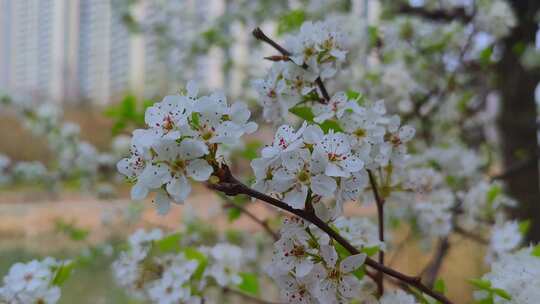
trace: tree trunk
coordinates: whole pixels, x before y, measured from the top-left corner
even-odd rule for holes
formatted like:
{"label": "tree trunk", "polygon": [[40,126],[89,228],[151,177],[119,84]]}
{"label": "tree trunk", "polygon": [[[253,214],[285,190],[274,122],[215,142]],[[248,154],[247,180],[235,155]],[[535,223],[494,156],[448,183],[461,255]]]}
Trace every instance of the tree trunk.
{"label": "tree trunk", "polygon": [[[536,33],[538,28],[535,18],[540,11],[540,1],[536,0],[510,1],[514,8],[517,19],[517,24],[510,35],[503,41],[504,47],[501,59],[497,66],[497,79],[502,99],[502,108],[498,123],[502,142],[503,163],[506,170],[512,170],[513,174],[507,175],[506,186],[509,194],[518,201],[518,207],[510,211],[513,217],[520,220],[531,219],[531,225],[527,237],[527,242],[540,242],[540,185],[539,180],[537,130],[536,124],[537,114],[534,90],[540,81],[540,73],[536,70],[526,70],[520,63],[520,45],[534,45]],[[516,170],[516,165],[521,168]]]}

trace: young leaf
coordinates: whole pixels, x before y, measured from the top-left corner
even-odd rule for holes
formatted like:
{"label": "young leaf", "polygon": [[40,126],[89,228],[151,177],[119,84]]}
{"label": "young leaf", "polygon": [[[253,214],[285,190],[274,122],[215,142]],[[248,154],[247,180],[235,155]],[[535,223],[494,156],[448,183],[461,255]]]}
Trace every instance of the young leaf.
{"label": "young leaf", "polygon": [[57,268],[53,279],[52,284],[57,286],[61,286],[70,276],[74,267],[75,263],[71,262],[66,262]]}
{"label": "young leaf", "polygon": [[239,289],[247,293],[255,296],[259,294],[259,283],[258,278],[255,274],[251,273],[240,273],[241,278],[242,276],[242,281],[238,286]]}
{"label": "young leaf", "polygon": [[446,288],[445,283],[443,279],[437,279],[434,284],[434,290],[442,294],[444,294],[446,292]]}
{"label": "young leaf", "polygon": [[174,233],[154,242],[154,246],[161,252],[180,252],[181,248],[181,246],[180,242],[182,237],[181,233]]}

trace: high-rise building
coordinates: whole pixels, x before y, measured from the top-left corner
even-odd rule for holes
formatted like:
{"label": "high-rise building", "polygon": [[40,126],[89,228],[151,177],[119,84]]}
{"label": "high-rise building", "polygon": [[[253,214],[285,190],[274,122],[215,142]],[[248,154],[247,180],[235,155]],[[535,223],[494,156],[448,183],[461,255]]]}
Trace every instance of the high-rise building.
{"label": "high-rise building", "polygon": [[[69,102],[90,102],[102,105],[118,99],[128,92],[147,97],[157,94],[174,92],[179,84],[188,78],[204,82],[209,88],[220,87],[225,80],[220,73],[224,55],[218,50],[211,50],[211,56],[186,57],[192,46],[186,36],[207,23],[224,12],[226,2],[222,0],[188,0],[164,2],[143,1],[132,9],[132,13],[148,23],[165,23],[174,42],[166,42],[156,35],[148,34],[132,34],[122,21],[124,6],[118,6],[116,0],[0,0],[0,90],[12,96],[15,100],[22,99],[40,102],[50,101],[62,103]],[[174,47],[164,48],[159,46],[165,43]]]}
{"label": "high-rise building", "polygon": [[131,54],[138,52],[132,49],[133,40],[138,40],[123,26],[120,13],[115,10],[114,1],[108,0],[0,0],[0,89],[16,99],[46,100],[58,102],[81,101],[87,100],[103,104],[125,93],[131,87],[133,63]]}

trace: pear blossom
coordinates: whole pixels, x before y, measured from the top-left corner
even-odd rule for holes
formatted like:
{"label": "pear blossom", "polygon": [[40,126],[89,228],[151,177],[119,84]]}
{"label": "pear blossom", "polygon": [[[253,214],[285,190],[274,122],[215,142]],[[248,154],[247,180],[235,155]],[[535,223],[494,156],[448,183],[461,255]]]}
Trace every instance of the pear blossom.
{"label": "pear blossom", "polygon": [[211,264],[205,272],[206,276],[214,278],[219,286],[233,285],[237,285],[241,283],[242,279],[239,273],[242,265],[242,249],[237,246],[224,243],[216,244],[216,245],[208,250],[209,256],[211,260]]}
{"label": "pear blossom", "polygon": [[324,163],[324,171],[326,175],[338,177],[349,177],[354,172],[360,171],[363,167],[363,161],[357,156],[352,153],[348,137],[343,133],[336,133],[330,130],[315,147],[314,158],[320,159],[320,161]]}
{"label": "pear blossom", "polygon": [[414,304],[419,303],[415,300],[414,296],[408,294],[403,291],[398,289],[399,290],[386,291],[382,297],[381,298],[379,303],[382,304]]}
{"label": "pear blossom", "polygon": [[324,266],[318,263],[316,271],[319,279],[316,289],[320,301],[324,303],[339,303],[358,296],[359,295],[360,281],[351,273],[362,265],[366,258],[366,254],[357,254],[348,257],[338,263],[338,257],[334,247],[327,245],[321,246],[321,255],[326,265]]}
{"label": "pear blossom", "polygon": [[498,255],[510,252],[518,247],[522,241],[523,237],[520,231],[519,224],[517,221],[507,221],[509,222],[498,223],[494,226],[491,232],[490,244],[490,248],[493,252],[493,254]]}
{"label": "pear blossom", "polygon": [[12,266],[7,274],[3,279],[3,286],[0,287],[0,302],[14,304],[39,303],[53,304],[58,302],[61,292],[59,287],[52,284],[56,273],[56,269],[63,264],[51,258],[47,258],[41,261],[33,260],[27,263],[17,263]]}

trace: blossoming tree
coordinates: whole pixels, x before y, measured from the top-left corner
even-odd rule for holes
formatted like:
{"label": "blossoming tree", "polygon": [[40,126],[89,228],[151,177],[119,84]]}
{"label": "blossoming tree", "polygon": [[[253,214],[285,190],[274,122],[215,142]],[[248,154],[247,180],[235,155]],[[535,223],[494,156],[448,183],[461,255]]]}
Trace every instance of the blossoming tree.
{"label": "blossoming tree", "polygon": [[[450,235],[459,234],[486,245],[490,272],[473,282],[477,303],[534,303],[539,296],[540,246],[522,246],[523,236],[530,224],[509,219],[504,210],[516,206],[516,201],[504,194],[501,184],[490,178],[489,165],[489,132],[478,127],[494,118],[487,111],[491,92],[476,91],[486,79],[469,79],[465,70],[467,64],[494,60],[494,42],[473,41],[483,34],[487,40],[505,36],[516,22],[505,1],[485,1],[470,6],[474,13],[470,17],[454,3],[440,9],[471,20],[471,27],[456,22],[447,27],[407,18],[387,21],[379,27],[365,27],[367,35],[355,35],[348,17],[303,22],[298,31],[289,33],[282,41],[271,37],[258,27],[253,30],[253,37],[273,49],[265,58],[272,63],[263,78],[251,81],[264,119],[275,131],[273,138],[251,161],[252,174],[235,169],[234,157],[243,147],[243,139],[258,130],[246,103],[230,103],[225,92],[202,93],[197,83],[189,81],[179,94],[167,96],[145,110],[144,125],[132,132],[130,155],[117,163],[117,169],[132,184],[131,196],[135,201],[151,197],[158,213],[165,214],[189,198],[192,183],[201,183],[218,194],[229,208],[245,214],[259,224],[272,242],[262,244],[269,255],[248,253],[243,246],[226,241],[206,243],[188,230],[167,234],[158,229],[149,231],[139,230],[131,236],[111,268],[117,283],[134,298],[151,303],[203,303],[233,293],[253,302],[267,303],[266,299],[257,298],[258,275],[264,273],[274,281],[283,303],[454,303],[445,294],[443,281],[437,279],[439,270],[451,243]],[[9,303],[55,303],[59,297],[59,286],[69,273],[73,263],[47,260],[13,265],[0,290],[0,300]],[[408,274],[390,266],[385,256],[400,249],[388,240],[392,224],[408,225],[415,235],[427,243],[435,242],[433,258],[419,274]],[[282,223],[277,234],[272,225],[259,219],[245,207],[253,203],[270,205]],[[373,205],[377,216],[351,216],[344,211],[346,205]],[[428,2],[426,11],[407,6],[399,8],[407,13],[439,16],[438,4]],[[481,129],[483,145],[475,144],[476,137],[470,131]]]}

